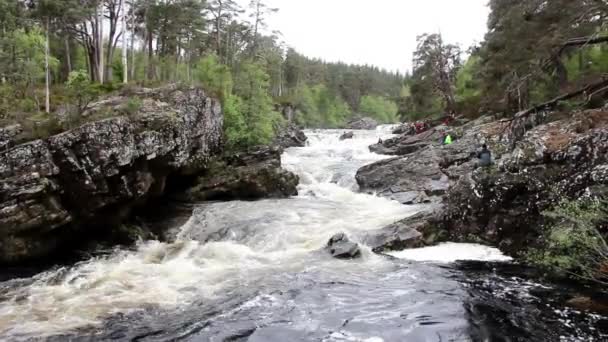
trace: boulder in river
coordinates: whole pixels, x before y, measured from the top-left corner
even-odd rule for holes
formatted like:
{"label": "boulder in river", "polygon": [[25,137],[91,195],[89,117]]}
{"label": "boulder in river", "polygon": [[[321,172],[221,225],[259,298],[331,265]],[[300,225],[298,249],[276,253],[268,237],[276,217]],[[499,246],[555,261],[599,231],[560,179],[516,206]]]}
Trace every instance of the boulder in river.
{"label": "boulder in river", "polygon": [[371,130],[376,129],[378,125],[379,125],[377,121],[371,118],[367,117],[362,117],[364,118],[360,118],[352,120],[347,124],[348,129],[363,130]]}
{"label": "boulder in river", "polygon": [[253,200],[263,198],[283,198],[297,195],[297,186],[299,182],[299,176],[281,168],[281,149],[276,147],[263,146],[251,151],[240,153],[216,160],[196,181],[196,185],[187,190],[184,194],[178,195],[180,199],[191,201],[230,200],[238,199],[245,200]]}
{"label": "boulder in river", "polygon": [[441,225],[441,216],[442,211],[441,206],[434,206],[430,208],[414,215],[377,230],[366,232],[363,236],[361,241],[372,249],[373,252],[380,253],[390,251],[397,251],[410,248],[417,248],[434,244],[439,237]]}
{"label": "boulder in river", "polygon": [[333,257],[339,259],[352,259],[357,258],[361,256],[361,252],[359,247],[357,243],[351,242],[347,236],[343,232],[335,235],[329,240],[326,248]]}
{"label": "boulder in river", "polygon": [[339,140],[343,141],[344,140],[353,139],[354,135],[354,133],[352,132],[346,132],[340,136]]}

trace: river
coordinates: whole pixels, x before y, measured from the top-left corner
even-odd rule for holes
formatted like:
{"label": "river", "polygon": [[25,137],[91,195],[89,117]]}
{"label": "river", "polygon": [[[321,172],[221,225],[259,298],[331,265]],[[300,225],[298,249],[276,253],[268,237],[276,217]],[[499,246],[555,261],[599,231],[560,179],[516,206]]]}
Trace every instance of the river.
{"label": "river", "polygon": [[[364,341],[606,341],[607,323],[603,317],[565,307],[564,302],[574,290],[566,285],[541,283],[496,250],[485,246],[453,244],[394,253],[390,256],[376,255],[364,246],[361,259],[347,261],[332,259],[322,248],[333,234],[343,232],[356,241],[365,231],[379,228],[420,211],[421,207],[407,206],[371,195],[359,193],[353,177],[359,167],[387,157],[370,153],[367,146],[390,133],[386,126],[374,131],[356,131],[353,140],[339,141],[340,131],[308,131],[309,147],[288,149],[283,156],[283,165],[300,176],[299,196],[290,199],[196,204],[188,222],[175,231],[175,242],[148,241],[130,249],[118,249],[69,266],[57,267],[30,277],[8,279],[0,283],[0,340],[87,341],[91,340],[144,341],[184,340],[191,341]],[[462,259],[478,261],[457,262]]]}

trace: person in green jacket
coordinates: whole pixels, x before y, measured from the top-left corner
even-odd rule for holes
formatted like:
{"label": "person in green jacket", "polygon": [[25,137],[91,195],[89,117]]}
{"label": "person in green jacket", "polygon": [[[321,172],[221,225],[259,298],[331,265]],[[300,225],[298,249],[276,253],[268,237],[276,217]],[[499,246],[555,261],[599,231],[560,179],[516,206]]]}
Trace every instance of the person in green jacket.
{"label": "person in green jacket", "polygon": [[451,135],[449,133],[445,133],[443,138],[442,145],[451,145],[453,141]]}

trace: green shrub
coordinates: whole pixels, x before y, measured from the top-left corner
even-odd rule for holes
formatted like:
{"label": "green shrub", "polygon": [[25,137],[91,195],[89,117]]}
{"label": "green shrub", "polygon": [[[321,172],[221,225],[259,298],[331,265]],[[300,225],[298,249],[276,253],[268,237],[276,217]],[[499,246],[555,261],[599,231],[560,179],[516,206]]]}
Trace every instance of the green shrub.
{"label": "green shrub", "polygon": [[141,99],[137,97],[133,97],[128,99],[126,103],[122,106],[121,111],[123,113],[127,115],[128,116],[132,116],[138,113],[141,108],[143,104]]}
{"label": "green shrub", "polygon": [[34,100],[29,98],[25,98],[25,99],[20,100],[18,104],[18,111],[22,112],[29,113],[37,112],[39,109],[38,105]]}
{"label": "green shrub", "polygon": [[83,70],[71,72],[66,83],[66,91],[72,108],[71,112],[76,115],[80,115],[88,108],[89,104],[99,96],[100,92],[97,86],[94,85],[90,80],[87,72]]}
{"label": "green shrub", "polygon": [[604,238],[598,230],[598,226],[608,218],[608,202],[599,200],[584,199],[573,201],[563,201],[550,210],[544,212],[543,215],[547,218],[548,224],[543,235],[543,247],[529,252],[526,258],[531,262],[558,271],[566,272],[581,277],[601,282],[608,274],[608,246]]}

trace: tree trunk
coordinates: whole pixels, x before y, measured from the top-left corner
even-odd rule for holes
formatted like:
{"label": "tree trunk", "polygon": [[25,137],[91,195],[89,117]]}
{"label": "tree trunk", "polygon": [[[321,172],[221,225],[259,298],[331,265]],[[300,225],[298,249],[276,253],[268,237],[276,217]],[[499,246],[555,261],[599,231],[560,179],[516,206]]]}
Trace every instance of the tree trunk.
{"label": "tree trunk", "polygon": [[104,47],[103,40],[103,4],[100,4],[97,8],[97,18],[96,22],[98,35],[97,42],[98,46],[97,47],[97,53],[98,57],[97,58],[98,78],[99,82],[103,84],[105,80],[104,77],[105,66],[104,65],[104,55],[103,51]]}
{"label": "tree trunk", "polygon": [[147,72],[147,76],[150,81],[155,79],[155,74],[153,59],[154,52],[153,49],[153,38],[152,33],[149,29],[147,33],[148,51],[148,61]]}
{"label": "tree trunk", "polygon": [[124,84],[128,83],[128,58],[127,54],[128,50],[128,45],[126,13],[126,6],[124,0],[121,2],[122,28],[122,53],[123,75],[123,82]]}
{"label": "tree trunk", "polygon": [[568,81],[568,71],[564,65],[560,57],[558,56],[554,56],[553,59],[553,63],[555,70],[555,79],[560,90],[564,89]]}
{"label": "tree trunk", "polygon": [[65,39],[65,47],[66,61],[68,70],[68,76],[72,71],[71,52],[69,37],[66,34]]}
{"label": "tree trunk", "polygon": [[131,36],[131,42],[130,44],[131,58],[130,79],[133,80],[135,79],[135,52],[134,48],[135,34],[135,4],[136,3],[132,2],[132,8],[131,25],[132,29]]}
{"label": "tree trunk", "polygon": [[50,41],[49,34],[49,17],[46,20],[46,29],[45,52],[45,89],[45,111],[48,115],[50,112],[50,71],[49,64],[50,46],[49,39]]}

